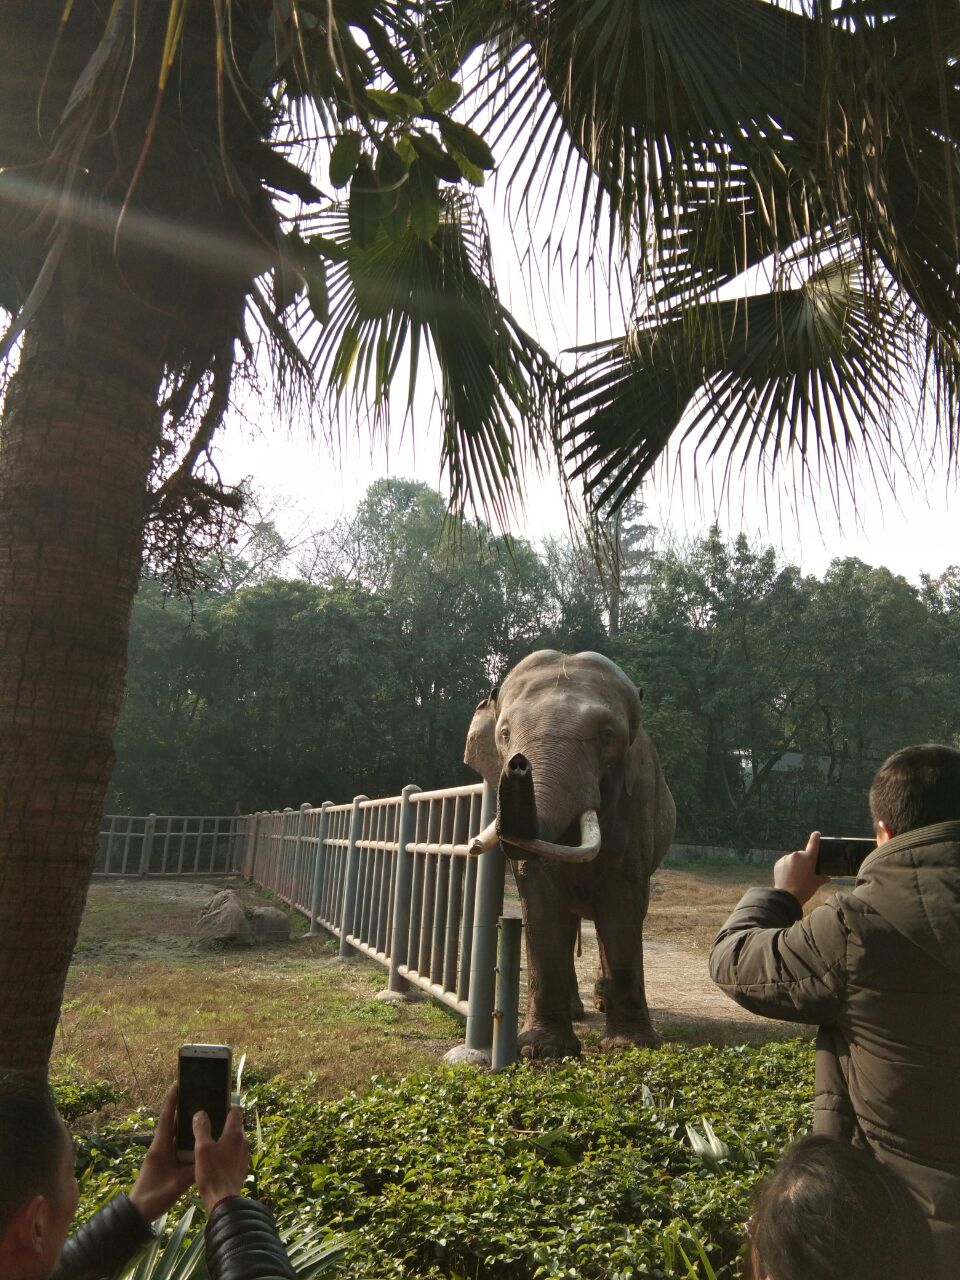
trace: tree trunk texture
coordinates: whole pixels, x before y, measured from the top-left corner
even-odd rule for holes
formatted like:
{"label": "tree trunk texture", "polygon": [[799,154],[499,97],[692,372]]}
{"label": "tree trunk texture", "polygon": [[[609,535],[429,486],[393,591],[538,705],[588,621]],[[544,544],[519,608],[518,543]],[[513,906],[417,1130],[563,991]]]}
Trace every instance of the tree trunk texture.
{"label": "tree trunk texture", "polygon": [[[27,332],[18,371],[9,385],[0,431],[0,997],[0,1067],[37,1072],[45,1071],[54,1043],[64,985],[85,902],[113,757],[112,739],[123,696],[130,612],[139,577],[148,474],[159,435],[158,396],[163,367],[162,346],[144,318],[145,307],[125,289],[88,283],[83,300],[65,308],[62,297],[43,309]],[[111,264],[99,271],[86,268],[85,281],[115,277]]]}

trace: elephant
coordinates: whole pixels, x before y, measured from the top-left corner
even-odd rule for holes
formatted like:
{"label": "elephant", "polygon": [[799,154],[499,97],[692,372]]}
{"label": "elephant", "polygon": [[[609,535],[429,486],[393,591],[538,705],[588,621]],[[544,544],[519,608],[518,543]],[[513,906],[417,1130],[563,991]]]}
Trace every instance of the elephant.
{"label": "elephant", "polygon": [[651,1022],[644,987],[642,928],[649,901],[650,877],[668,849],[676,829],[676,810],[654,747],[641,724],[641,692],[616,664],[596,651],[570,655],[547,649],[531,653],[477,706],[467,736],[464,760],[498,791],[497,818],[472,842],[475,853],[502,843],[512,865],[521,900],[527,947],[528,1005],[519,1043],[523,1057],[578,1056],[581,1046],[572,1024],[583,1015],[573,963],[580,918],[594,919],[600,947],[602,1004],[606,1023],[603,1049],[659,1044]]}

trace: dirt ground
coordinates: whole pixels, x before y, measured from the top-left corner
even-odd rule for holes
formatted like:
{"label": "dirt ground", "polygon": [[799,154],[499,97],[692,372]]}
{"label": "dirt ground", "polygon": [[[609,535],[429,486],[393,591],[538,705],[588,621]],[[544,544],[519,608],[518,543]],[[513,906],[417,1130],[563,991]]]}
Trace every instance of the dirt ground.
{"label": "dirt ground", "polygon": [[[688,869],[662,868],[652,878],[650,907],[644,927],[645,986],[654,1026],[665,1039],[682,1039],[693,1042],[742,1043],[797,1035],[804,1028],[756,1016],[736,1006],[710,980],[706,961],[714,938],[747,887],[772,883],[769,867],[696,865]],[[581,955],[575,960],[580,992],[587,1014],[586,1023],[578,1025],[578,1034],[588,1044],[602,1035],[604,1016],[593,1011],[593,987],[600,968],[595,927],[586,919],[581,924]],[[515,888],[508,880],[507,914],[521,914]],[[520,974],[525,988],[525,960]],[[814,905],[827,896],[824,892],[814,899]]]}

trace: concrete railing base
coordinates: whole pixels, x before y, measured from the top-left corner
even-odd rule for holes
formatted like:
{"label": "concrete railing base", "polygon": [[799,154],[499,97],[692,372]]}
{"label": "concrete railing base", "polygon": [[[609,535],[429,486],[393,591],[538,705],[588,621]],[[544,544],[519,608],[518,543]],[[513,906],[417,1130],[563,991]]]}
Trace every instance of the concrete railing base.
{"label": "concrete railing base", "polygon": [[396,991],[389,988],[385,988],[375,993],[373,999],[386,1003],[399,1005],[419,1002],[427,998],[424,994],[413,989],[406,991]]}
{"label": "concrete railing base", "polygon": [[466,1064],[487,1067],[491,1066],[491,1051],[487,1049],[472,1049],[461,1043],[449,1050],[443,1057],[443,1062],[449,1065],[461,1065]]}

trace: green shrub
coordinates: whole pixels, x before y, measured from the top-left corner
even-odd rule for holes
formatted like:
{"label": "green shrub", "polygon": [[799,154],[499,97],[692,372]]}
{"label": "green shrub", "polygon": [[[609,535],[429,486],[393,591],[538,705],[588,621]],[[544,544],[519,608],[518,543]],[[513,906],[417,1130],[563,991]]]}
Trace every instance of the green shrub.
{"label": "green shrub", "polygon": [[97,1111],[110,1103],[120,1100],[121,1094],[114,1084],[105,1080],[83,1080],[77,1074],[67,1071],[51,1077],[51,1085],[60,1115],[69,1123],[73,1122]]}
{"label": "green shrub", "polygon": [[[786,1144],[809,1126],[812,1065],[810,1042],[799,1040],[754,1047],[637,1051],[548,1066],[522,1064],[494,1077],[471,1068],[443,1069],[393,1082],[374,1080],[367,1091],[332,1102],[315,1102],[309,1081],[295,1087],[271,1081],[248,1089],[247,1104],[252,1128],[254,1189],[289,1233],[326,1226],[349,1235],[338,1273],[347,1280],[416,1276],[535,1280],[646,1277],[733,1277],[753,1184]],[[127,1182],[140,1157],[125,1146],[125,1134],[145,1124],[139,1115],[82,1146],[83,1193],[89,1204]]]}

